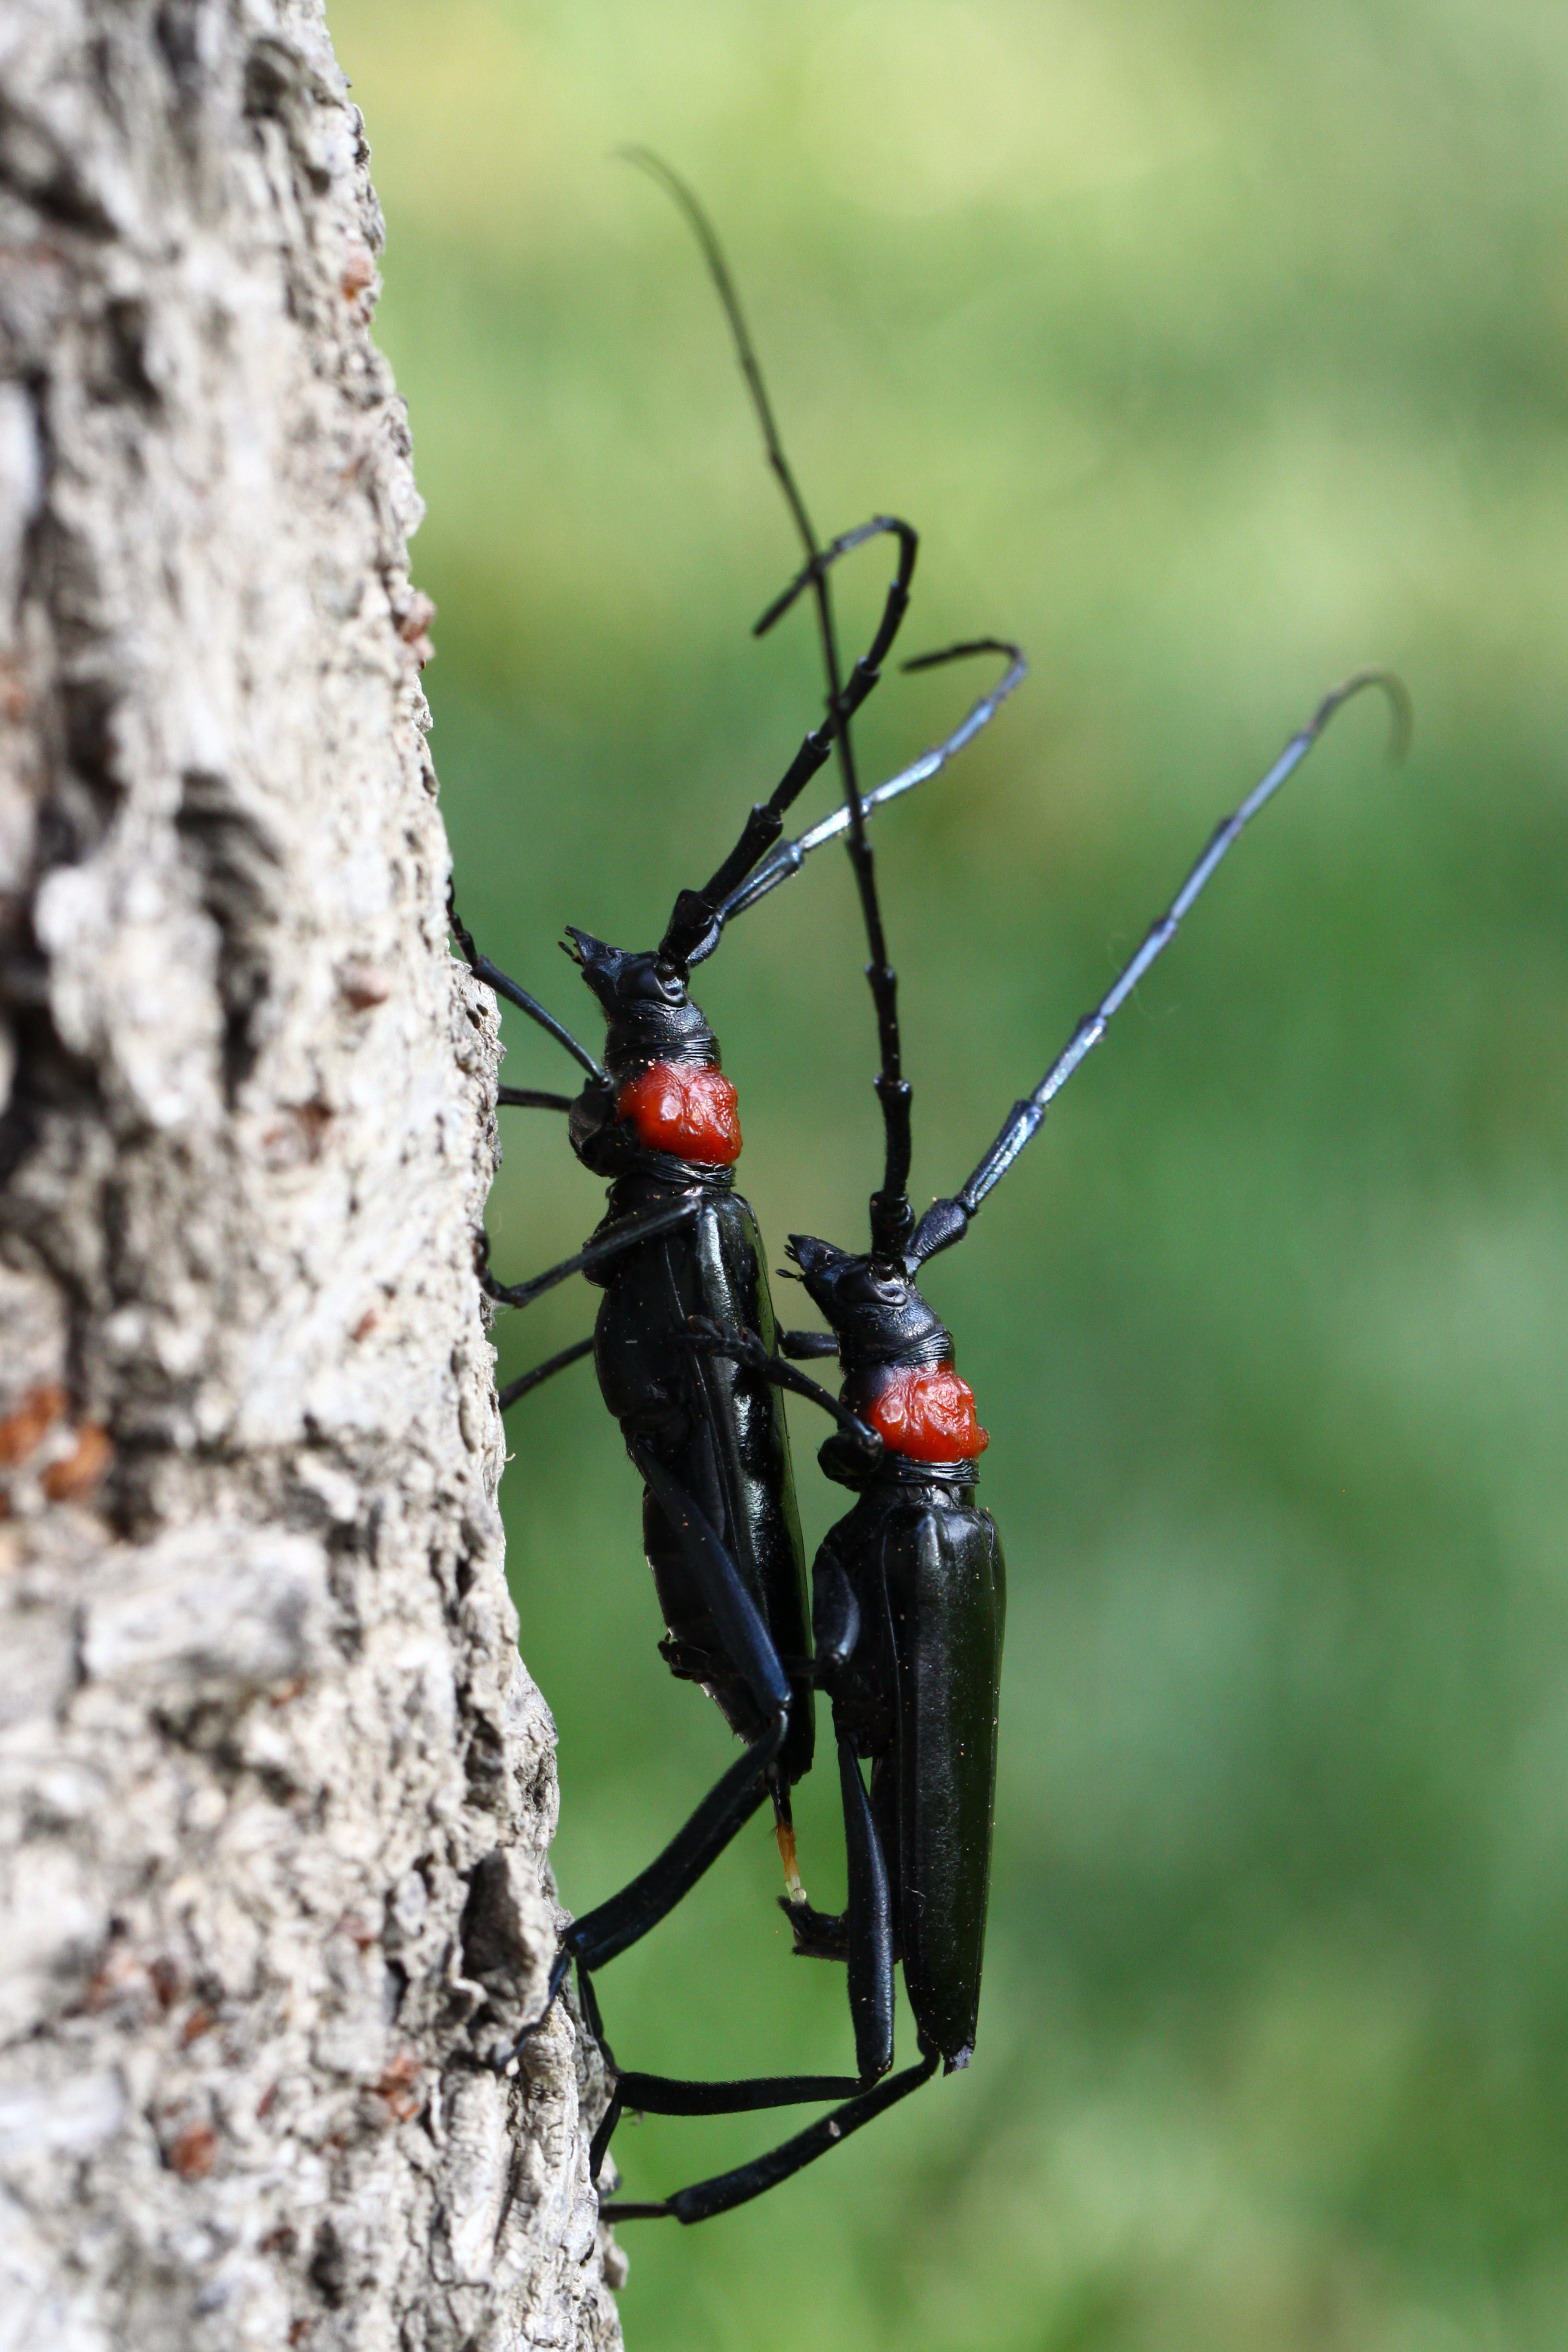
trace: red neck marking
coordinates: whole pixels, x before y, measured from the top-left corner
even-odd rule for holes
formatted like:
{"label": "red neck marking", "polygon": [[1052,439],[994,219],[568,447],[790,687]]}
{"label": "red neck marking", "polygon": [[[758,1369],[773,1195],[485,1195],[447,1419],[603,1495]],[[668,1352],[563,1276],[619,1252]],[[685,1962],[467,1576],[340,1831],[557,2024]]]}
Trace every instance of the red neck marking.
{"label": "red neck marking", "polygon": [[617,1115],[630,1123],[644,1148],[701,1164],[728,1166],[739,1157],[742,1147],[735,1088],[718,1069],[702,1064],[656,1063],[625,1084],[617,1096]]}
{"label": "red neck marking", "polygon": [[868,1400],[856,1406],[891,1451],[916,1461],[948,1463],[973,1459],[988,1447],[988,1433],[977,1422],[973,1392],[948,1362],[932,1367],[886,1367],[867,1376]]}

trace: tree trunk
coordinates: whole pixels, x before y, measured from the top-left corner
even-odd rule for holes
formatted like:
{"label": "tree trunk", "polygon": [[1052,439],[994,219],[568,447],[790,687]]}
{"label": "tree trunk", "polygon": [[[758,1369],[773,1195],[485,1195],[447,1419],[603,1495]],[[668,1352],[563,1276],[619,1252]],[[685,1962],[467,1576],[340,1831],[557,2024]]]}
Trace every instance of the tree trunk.
{"label": "tree trunk", "polygon": [[494,1014],[445,947],[446,860],[418,675],[429,608],[408,586],[404,538],[418,517],[404,414],[367,332],[380,230],[361,131],[314,0],[6,0],[0,31],[0,554],[0,1605],[5,1617],[0,1759],[5,1855],[0,1951],[0,2352],[612,2345],[617,2335],[584,2155],[593,2079],[560,2007],[507,2081],[483,2056],[538,2005],[557,1920],[544,1861],[556,1805],[550,1717],[516,1658],[495,1494],[502,1449],[472,1247],[493,1157]]}

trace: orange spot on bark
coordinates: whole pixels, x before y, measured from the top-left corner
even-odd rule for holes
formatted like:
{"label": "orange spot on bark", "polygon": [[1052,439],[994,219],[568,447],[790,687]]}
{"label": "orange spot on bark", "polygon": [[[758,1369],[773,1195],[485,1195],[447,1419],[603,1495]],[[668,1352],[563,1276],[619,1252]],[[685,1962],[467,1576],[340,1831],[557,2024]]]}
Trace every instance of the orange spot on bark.
{"label": "orange spot on bark", "polygon": [[69,1400],[64,1388],[50,1382],[31,1391],[17,1408],[0,1419],[0,1467],[15,1467],[30,1458],[49,1431],[67,1413]]}
{"label": "orange spot on bark", "polygon": [[717,1070],[704,1065],[656,1063],[622,1088],[617,1100],[617,1115],[631,1123],[644,1147],[703,1164],[726,1166],[738,1159],[742,1148],[735,1087]]}
{"label": "orange spot on bark", "polygon": [[350,246],[343,265],[340,281],[341,290],[346,300],[354,300],[373,284],[376,274],[374,257],[366,246],[359,242]]}
{"label": "orange spot on bark", "polygon": [[394,2056],[374,2090],[374,2095],[385,2103],[391,2114],[398,2121],[410,2121],[420,2110],[423,2100],[418,2087],[421,2070],[420,2062],[414,2052],[405,2050]]}
{"label": "orange spot on bark", "polygon": [[113,1459],[113,1446],[105,1430],[95,1423],[84,1423],[78,1428],[73,1452],[46,1469],[41,1482],[44,1495],[53,1502],[79,1502],[88,1499],[101,1483]]}
{"label": "orange spot on bark", "polygon": [[891,1451],[912,1459],[929,1462],[952,1462],[976,1458],[989,1444],[988,1434],[977,1422],[973,1392],[948,1364],[935,1367],[892,1367],[882,1374],[875,1395],[860,1411]]}
{"label": "orange spot on bark", "polygon": [[174,2139],[168,2151],[169,2166],[183,2179],[199,2179],[211,2172],[216,2161],[218,2149],[217,2136],[211,2125],[201,2122],[189,2126]]}

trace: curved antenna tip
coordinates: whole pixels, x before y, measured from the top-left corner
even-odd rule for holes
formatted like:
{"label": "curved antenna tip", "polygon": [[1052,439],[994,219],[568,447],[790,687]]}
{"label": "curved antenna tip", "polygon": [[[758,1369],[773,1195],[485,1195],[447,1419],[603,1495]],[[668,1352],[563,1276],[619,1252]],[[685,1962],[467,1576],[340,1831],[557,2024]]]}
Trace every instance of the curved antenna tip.
{"label": "curved antenna tip", "polygon": [[1028,666],[1021,648],[1013,642],[991,637],[984,637],[959,642],[909,658],[901,663],[900,668],[906,674],[930,669],[956,660],[989,653],[1001,655],[1019,666],[1021,676],[1027,674]]}
{"label": "curved antenna tip", "polygon": [[617,145],[609,151],[609,159],[623,162],[668,178],[675,176],[670,167],[656,152],[636,142],[630,142]]}
{"label": "curved antenna tip", "polygon": [[1394,671],[1376,665],[1360,668],[1325,694],[1306,731],[1310,739],[1314,739],[1343,704],[1367,688],[1376,687],[1385,695],[1390,706],[1391,728],[1389,755],[1395,765],[1402,764],[1410,751],[1414,726],[1413,700],[1403,679]]}

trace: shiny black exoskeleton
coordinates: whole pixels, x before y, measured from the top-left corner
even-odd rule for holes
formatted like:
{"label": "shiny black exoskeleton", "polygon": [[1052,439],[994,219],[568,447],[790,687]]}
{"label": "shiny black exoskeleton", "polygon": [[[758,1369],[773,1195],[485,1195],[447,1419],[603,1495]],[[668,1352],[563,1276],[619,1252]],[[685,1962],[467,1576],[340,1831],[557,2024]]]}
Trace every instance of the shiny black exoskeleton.
{"label": "shiny black exoskeleton", "polygon": [[[951,2069],[967,2065],[975,2040],[988,1894],[1005,1590],[1003,1559],[995,1521],[974,1502],[978,1473],[970,1436],[951,1443],[952,1459],[931,1458],[941,1433],[922,1430],[925,1458],[838,1432],[821,1449],[824,1469],[860,1493],[853,1509],[826,1534],[813,1569],[817,1680],[830,1698],[840,1749],[870,1765],[869,1812],[879,1854],[856,1877],[886,1871],[889,1934],[852,1889],[842,1921],[790,1907],[797,1951],[847,1959],[861,2071],[881,2074],[892,2061],[892,1961],[899,1958],[921,2042]],[[878,1405],[898,1376],[952,1366],[953,1343],[907,1273],[796,1235],[789,1249],[839,1345],[844,1401],[875,1427]]]}
{"label": "shiny black exoskeleton", "polygon": [[[1110,1019],[1166,945],[1242,829],[1300,762],[1341,702],[1372,682],[1390,692],[1402,735],[1407,704],[1396,679],[1368,670],[1333,690],[1240,807],[1221,823],[1169,909],[1030,1095],[1017,1102],[997,1139],[961,1189],[914,1220],[906,1197],[908,1094],[899,1117],[885,1057],[879,1088],[887,1131],[887,1174],[871,1205],[872,1248],[860,1255],[804,1235],[790,1242],[801,1279],[830,1327],[844,1382],[835,1398],[777,1355],[768,1363],[751,1333],[704,1329],[703,1346],[821,1404],[838,1424],[819,1454],[827,1475],[857,1491],[855,1506],[828,1531],[812,1567],[816,1679],[832,1700],[848,1860],[846,1910],[833,1916],[786,1901],[799,1953],[846,1962],[858,2076],[695,2083],[621,2071],[594,2149],[597,2166],[623,2108],[690,2114],[744,2111],[849,2095],[831,2114],[762,2157],[654,2203],[608,2204],[608,2215],[700,2221],[749,2200],[821,2156],[934,2074],[967,2064],[975,2041],[988,1895],[1004,1596],[1003,1561],[993,1520],[975,1504],[976,1457],[987,1441],[953,1365],[952,1338],[917,1286],[922,1265],[962,1239],[979,1207],[1042,1123],[1050,1101],[1104,1034]],[[894,1962],[901,1961],[922,2055],[918,2063],[892,2075]],[[879,1015],[893,990],[884,970]]]}
{"label": "shiny black exoskeleton", "polygon": [[649,1070],[718,1072],[718,1043],[682,979],[652,954],[626,953],[575,930],[569,932],[583,975],[607,1014],[606,1079],[590,1081],[571,1108],[568,1131],[578,1158],[612,1186],[598,1237],[610,1237],[675,1205],[690,1208],[688,1219],[586,1270],[606,1293],[595,1324],[594,1355],[601,1391],[645,1477],[644,1542],[668,1631],[660,1649],[672,1671],[705,1687],[741,1739],[765,1740],[779,1711],[772,1672],[735,1648],[724,1602],[693,1555],[676,1492],[719,1534],[784,1672],[786,1724],[770,1769],[785,1789],[810,1768],[813,1746],[812,1682],[805,1563],[779,1391],[747,1367],[695,1353],[688,1342],[693,1318],[718,1317],[777,1346],[779,1340],[756,1215],[735,1188],[732,1165],[651,1148],[617,1106],[629,1085]]}
{"label": "shiny black exoskeleton", "polygon": [[[675,1674],[701,1683],[748,1746],[669,1845],[625,1890],[572,1923],[551,1976],[551,2000],[575,1956],[590,2007],[589,1975],[662,1919],[770,1792],[788,1884],[798,1894],[788,1790],[810,1765],[814,1735],[805,1571],[785,1426],[775,1387],[746,1363],[701,1354],[689,1345],[694,1320],[737,1329],[761,1355],[832,1353],[826,1335],[778,1332],[755,1217],[732,1183],[739,1134],[725,1135],[717,1041],[687,989],[691,971],[714,952],[728,923],[797,872],[809,852],[846,833],[866,895],[864,824],[869,813],[934,775],[985,726],[1027,672],[1016,648],[981,639],[952,646],[905,665],[920,669],[993,651],[1008,657],[1004,675],[945,740],[865,797],[857,785],[850,720],[872,689],[906,612],[918,541],[907,523],[882,515],[822,546],[785,460],[732,286],[705,220],[677,183],[712,265],[769,454],[804,546],[806,564],[755,625],[764,634],[807,592],[816,609],[828,704],[767,801],[753,808],[731,853],[701,889],[681,891],[656,950],[625,951],[573,930],[569,948],[607,1019],[603,1065],[529,993],[481,954],[453,911],[453,930],[473,971],[539,1024],[576,1058],[588,1081],[576,1098],[503,1086],[500,1104],[565,1111],[576,1156],[611,1185],[605,1217],[582,1251],[529,1282],[510,1286],[484,1275],[491,1297],[519,1307],[576,1271],[605,1290],[594,1334],[531,1370],[501,1393],[502,1410],[592,1351],[603,1393],[644,1481],[644,1536],[668,1630],[661,1650]],[[874,637],[846,678],[841,672],[827,577],[842,556],[883,535],[897,541],[897,563]],[[780,840],[785,812],[836,749],[846,803],[792,842]],[[681,1107],[681,1087],[696,1076],[698,1096]],[[677,1115],[658,1099],[668,1084]]]}
{"label": "shiny black exoskeleton", "polygon": [[720,1074],[717,1040],[687,988],[691,968],[713,952],[729,919],[799,868],[804,853],[838,829],[829,823],[797,843],[780,845],[784,813],[846,733],[850,715],[872,689],[906,611],[918,540],[906,523],[881,517],[818,552],[764,619],[777,618],[844,553],[885,532],[897,539],[898,563],[873,642],[766,802],[754,807],[733,850],[702,889],[681,891],[657,950],[628,952],[571,929],[568,948],[607,1019],[603,1065],[525,990],[480,953],[452,910],[453,930],[474,973],[540,1023],[580,1062],[588,1081],[575,1099],[502,1088],[502,1102],[563,1110],[578,1159],[611,1184],[605,1216],[581,1252],[521,1285],[483,1276],[496,1302],[519,1307],[579,1270],[606,1292],[592,1340],[565,1351],[502,1394],[503,1407],[592,1348],[603,1394],[645,1484],[644,1535],[668,1629],[662,1651],[675,1674],[701,1683],[748,1746],[668,1846],[628,1887],[571,1924],[551,1976],[551,1999],[572,1960],[589,1973],[638,1940],[680,1899],[771,1791],[787,1873],[794,1879],[788,1789],[812,1762],[813,1726],[805,1567],[783,1415],[776,1393],[745,1365],[705,1360],[688,1345],[692,1317],[719,1319],[772,1350],[779,1342],[755,1215],[733,1186],[732,1165],[741,1145],[732,1089]]}

